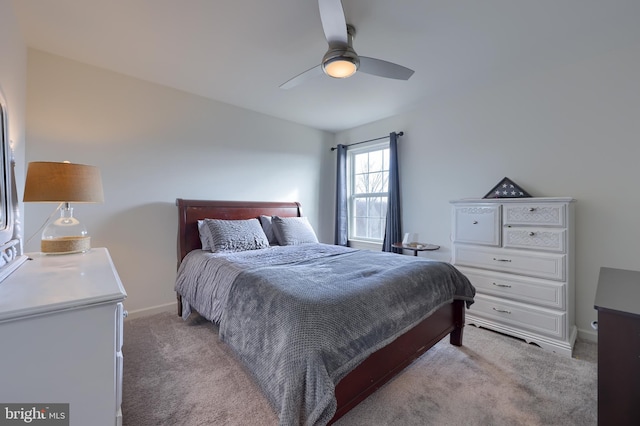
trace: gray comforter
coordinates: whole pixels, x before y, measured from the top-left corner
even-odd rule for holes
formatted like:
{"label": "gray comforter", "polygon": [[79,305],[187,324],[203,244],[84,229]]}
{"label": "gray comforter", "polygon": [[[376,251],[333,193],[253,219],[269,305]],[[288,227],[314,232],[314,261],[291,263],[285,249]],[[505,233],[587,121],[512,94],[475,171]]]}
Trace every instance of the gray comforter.
{"label": "gray comforter", "polygon": [[[259,250],[269,251],[270,261],[256,264],[243,259],[243,269],[228,266],[218,267],[218,276],[220,270],[237,271],[227,274],[234,279],[225,285],[223,307],[219,322],[220,338],[230,346],[253,374],[279,416],[281,425],[325,425],[336,411],[335,384],[369,355],[392,341],[443,305],[457,298],[472,304],[475,291],[465,276],[450,264],[411,256],[357,250],[319,244],[301,246]],[[189,286],[179,275],[176,290],[184,296]],[[229,256],[213,256],[223,264],[234,264]],[[258,253],[249,253],[247,257],[257,259]],[[197,300],[187,300],[197,309]],[[283,252],[283,256],[274,256],[274,252]],[[291,254],[303,250],[305,255]],[[239,254],[230,257],[244,257]]]}

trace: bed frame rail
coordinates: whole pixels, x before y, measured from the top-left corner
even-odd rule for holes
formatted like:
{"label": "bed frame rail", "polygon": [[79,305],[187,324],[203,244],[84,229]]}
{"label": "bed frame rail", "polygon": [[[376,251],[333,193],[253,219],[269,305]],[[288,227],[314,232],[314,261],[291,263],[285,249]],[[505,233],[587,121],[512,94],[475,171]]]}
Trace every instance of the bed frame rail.
{"label": "bed frame rail", "polygon": [[450,344],[457,346],[462,346],[462,341],[465,313],[464,301],[457,300],[443,306],[406,333],[397,338],[394,342],[372,354],[346,376],[337,384],[335,392],[338,407],[334,416],[329,424],[333,423],[391,379],[446,336],[450,333]]}

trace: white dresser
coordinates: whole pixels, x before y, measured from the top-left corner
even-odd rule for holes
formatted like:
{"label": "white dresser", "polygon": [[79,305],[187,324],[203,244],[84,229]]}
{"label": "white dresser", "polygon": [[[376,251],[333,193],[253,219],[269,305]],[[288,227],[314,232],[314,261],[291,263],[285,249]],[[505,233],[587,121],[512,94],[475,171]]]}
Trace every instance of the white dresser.
{"label": "white dresser", "polygon": [[121,425],[123,318],[126,314],[122,304],[126,294],[106,248],[95,248],[85,253],[54,256],[35,254],[0,284],[0,403],[38,404],[43,403],[69,403],[69,422],[70,426],[101,425]]}
{"label": "white dresser", "polygon": [[466,322],[518,337],[547,349],[570,357],[577,334],[574,307],[574,200],[570,198],[518,198],[514,199],[469,199],[450,202],[453,206],[452,263],[468,277],[477,290],[475,302],[467,312]]}

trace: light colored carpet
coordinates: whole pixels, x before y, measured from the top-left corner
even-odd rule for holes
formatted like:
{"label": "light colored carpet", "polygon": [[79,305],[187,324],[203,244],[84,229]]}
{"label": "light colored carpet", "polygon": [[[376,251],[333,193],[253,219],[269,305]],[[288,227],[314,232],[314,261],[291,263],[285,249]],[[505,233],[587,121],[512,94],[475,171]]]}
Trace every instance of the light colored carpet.
{"label": "light colored carpet", "polygon": [[[513,338],[467,325],[464,332],[463,348],[451,346],[445,338],[400,374],[337,422],[338,426],[403,425],[466,425],[595,425],[597,421],[597,384],[596,343],[578,341],[573,359],[560,356]],[[123,412],[124,426],[169,425],[258,425],[278,425],[277,417],[247,372],[224,344],[217,340],[217,327],[194,314],[186,323],[171,312],[125,321]]]}

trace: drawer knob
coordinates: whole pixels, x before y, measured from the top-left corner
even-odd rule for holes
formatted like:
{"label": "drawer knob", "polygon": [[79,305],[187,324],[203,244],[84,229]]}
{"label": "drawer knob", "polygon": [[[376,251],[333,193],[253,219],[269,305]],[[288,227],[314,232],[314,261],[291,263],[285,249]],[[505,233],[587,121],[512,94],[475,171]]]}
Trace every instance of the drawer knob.
{"label": "drawer knob", "polygon": [[471,223],[476,224],[478,224],[478,222],[479,221],[475,220]]}
{"label": "drawer knob", "polygon": [[494,261],[503,262],[511,262],[511,259],[494,258],[493,259]]}
{"label": "drawer knob", "polygon": [[123,310],[123,318],[127,318],[128,316],[128,312],[127,310]]}
{"label": "drawer knob", "polygon": [[530,213],[531,212],[532,212],[536,210],[535,208],[531,207],[528,209]]}
{"label": "drawer knob", "polygon": [[503,284],[498,284],[494,282],[492,284],[495,286],[503,288],[509,288],[513,287],[511,285]]}
{"label": "drawer knob", "polygon": [[529,232],[529,236],[533,236],[536,234],[533,232]]}
{"label": "drawer knob", "polygon": [[511,314],[511,311],[505,310],[506,309],[501,309],[493,307],[492,309],[497,312],[502,313]]}

